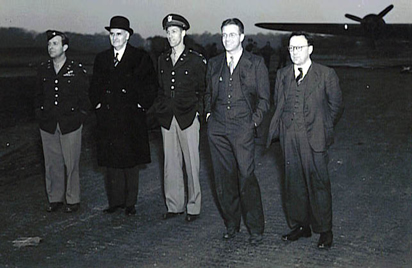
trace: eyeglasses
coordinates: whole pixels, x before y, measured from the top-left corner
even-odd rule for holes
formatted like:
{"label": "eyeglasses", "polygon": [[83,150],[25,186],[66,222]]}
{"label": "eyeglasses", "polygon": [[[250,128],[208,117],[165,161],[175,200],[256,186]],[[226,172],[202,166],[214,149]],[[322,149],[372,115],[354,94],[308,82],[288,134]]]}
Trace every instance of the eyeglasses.
{"label": "eyeglasses", "polygon": [[227,38],[231,38],[232,39],[239,35],[240,34],[234,33],[231,33],[227,34],[222,34],[222,37],[226,39]]}
{"label": "eyeglasses", "polygon": [[302,46],[289,46],[288,49],[289,52],[295,52],[293,51],[301,52],[304,47],[308,47],[310,45],[306,45]]}

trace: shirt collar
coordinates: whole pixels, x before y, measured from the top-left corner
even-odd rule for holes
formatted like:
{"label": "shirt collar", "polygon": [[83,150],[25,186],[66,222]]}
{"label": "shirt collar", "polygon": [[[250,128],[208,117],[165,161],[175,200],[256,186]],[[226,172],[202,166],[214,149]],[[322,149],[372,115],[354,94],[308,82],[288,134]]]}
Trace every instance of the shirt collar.
{"label": "shirt collar", "polygon": [[123,56],[127,46],[125,45],[122,49],[118,50],[115,50],[114,48],[114,55],[115,57],[117,52],[118,53],[118,57],[117,57],[120,62]]}
{"label": "shirt collar", "polygon": [[231,55],[232,57],[233,55],[234,63],[234,67],[238,65],[237,64],[239,61],[242,55],[243,51],[243,49],[240,50],[233,54],[228,54],[230,53],[226,52],[226,58],[228,66],[229,64]]}
{"label": "shirt collar", "polygon": [[[301,66],[300,67],[302,68],[303,74],[303,78],[306,75],[312,63],[311,59],[308,60],[308,61]],[[300,72],[298,70],[299,67],[296,65],[294,65],[294,73],[296,78],[298,76]]]}

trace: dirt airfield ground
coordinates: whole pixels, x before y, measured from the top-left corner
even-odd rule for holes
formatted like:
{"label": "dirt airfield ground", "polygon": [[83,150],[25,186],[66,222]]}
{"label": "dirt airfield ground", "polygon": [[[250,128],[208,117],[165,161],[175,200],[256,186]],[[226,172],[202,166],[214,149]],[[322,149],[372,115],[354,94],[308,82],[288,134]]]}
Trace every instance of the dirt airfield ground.
{"label": "dirt airfield ground", "polygon": [[[106,215],[101,212],[107,205],[103,182],[104,170],[97,166],[93,136],[95,121],[93,116],[89,117],[84,129],[81,168],[82,203],[80,211],[74,214],[46,213],[45,208],[47,203],[44,186],[42,150],[39,133],[31,115],[29,95],[18,91],[30,89],[33,78],[20,78],[13,80],[1,80],[2,89],[4,108],[1,115],[2,126],[0,134],[0,267],[412,267],[412,156],[411,151],[412,75],[401,73],[401,67],[377,68],[360,68],[336,67],[344,97],[346,109],[336,129],[336,141],[330,151],[330,171],[333,199],[334,245],[329,251],[321,251],[316,248],[318,235],[290,243],[281,241],[281,235],[288,231],[281,205],[279,185],[282,165],[279,144],[273,144],[268,151],[263,146],[264,136],[257,140],[256,159],[256,172],[261,186],[266,222],[265,236],[262,245],[253,247],[248,244],[248,235],[244,226],[236,239],[227,242],[222,239],[224,227],[211,191],[211,165],[206,137],[206,125],[201,130],[201,178],[203,206],[201,218],[192,223],[186,223],[183,216],[164,221],[160,218],[165,209],[162,188],[162,157],[161,136],[158,130],[151,131],[152,163],[142,168],[136,216],[127,217],[120,211],[112,215]],[[23,237],[38,237],[42,240],[34,246],[17,247],[13,242]],[[265,126],[260,133],[265,134]]]}

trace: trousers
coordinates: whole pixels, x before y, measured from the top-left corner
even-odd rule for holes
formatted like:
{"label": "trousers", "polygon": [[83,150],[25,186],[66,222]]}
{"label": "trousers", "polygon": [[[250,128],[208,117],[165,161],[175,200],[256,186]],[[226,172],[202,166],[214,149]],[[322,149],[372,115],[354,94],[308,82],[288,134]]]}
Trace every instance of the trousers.
{"label": "trousers", "polygon": [[45,165],[45,174],[46,190],[48,197],[49,203],[60,202],[65,202],[68,204],[75,204],[80,202],[80,185],[79,166],[81,150],[81,138],[83,126],[73,132],[63,135],[58,124],[54,134],[51,134],[40,129]]}
{"label": "trousers", "polygon": [[285,175],[282,192],[284,209],[288,226],[293,229],[302,226],[311,225],[314,232],[319,233],[330,231],[332,228],[332,205],[331,188],[328,170],[328,152],[314,152],[309,143],[306,128],[298,128],[296,124],[292,124],[290,128],[282,127],[283,136],[280,137],[285,163]]}
{"label": "trousers", "polygon": [[[181,130],[174,116],[169,130],[165,128],[161,127],[164,151],[164,187],[166,204],[168,212],[179,213],[186,210],[188,214],[195,215],[200,214],[201,208],[201,189],[199,179],[200,162],[199,151],[199,139],[200,123],[196,116],[192,125],[185,129]],[[183,169],[183,165],[185,165],[187,177],[188,188],[187,202],[185,206],[185,187]]]}

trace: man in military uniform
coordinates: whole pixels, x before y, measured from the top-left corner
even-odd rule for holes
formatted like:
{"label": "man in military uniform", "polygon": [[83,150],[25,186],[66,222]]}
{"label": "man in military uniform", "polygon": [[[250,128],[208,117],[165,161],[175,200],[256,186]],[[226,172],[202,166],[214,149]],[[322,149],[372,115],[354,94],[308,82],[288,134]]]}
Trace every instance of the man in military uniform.
{"label": "man in military uniform", "polygon": [[[48,212],[53,212],[57,210],[65,203],[65,212],[70,213],[79,210],[80,196],[79,164],[81,149],[81,136],[83,124],[89,109],[88,88],[88,80],[85,69],[80,64],[66,58],[66,52],[69,46],[69,40],[64,33],[53,30],[46,31],[48,43],[48,52],[51,58],[47,63],[42,63],[38,71],[35,98],[35,107],[36,117],[39,123],[44,155],[46,189],[49,201]],[[65,175],[68,181],[65,185]]]}
{"label": "man in military uniform", "polygon": [[157,81],[153,63],[148,53],[143,50],[134,47],[128,43],[129,39],[133,32],[128,19],[122,16],[113,16],[110,21],[110,25],[104,28],[109,32],[109,37],[112,47],[98,54],[95,59],[90,90],[90,99],[95,110],[97,121],[96,137],[98,165],[106,167],[105,187],[108,199],[109,208],[104,209],[104,213],[114,213],[120,208],[125,208],[125,215],[136,215],[135,205],[137,201],[139,182],[139,165],[151,162],[148,134],[146,123],[146,111],[152,104],[157,92]]}
{"label": "man in military uniform", "polygon": [[[169,14],[162,20],[162,25],[166,33],[171,50],[161,55],[158,60],[158,78],[160,86],[157,99],[154,106],[157,118],[160,124],[163,138],[164,156],[164,188],[167,211],[162,218],[167,219],[181,214],[186,211],[186,221],[190,222],[198,218],[201,208],[201,190],[199,180],[199,170],[200,166],[199,149],[200,116],[203,112],[203,96],[205,89],[206,60],[203,56],[185,46],[184,39],[186,32],[190,27],[188,21],[180,15],[174,14]],[[188,179],[188,199],[185,205],[185,190],[183,174],[183,161],[185,162],[186,172]]]}

